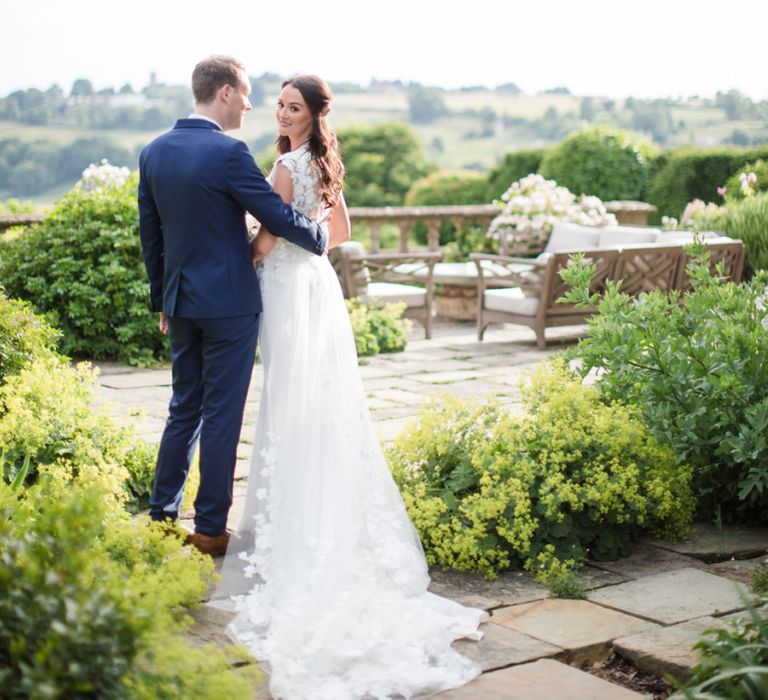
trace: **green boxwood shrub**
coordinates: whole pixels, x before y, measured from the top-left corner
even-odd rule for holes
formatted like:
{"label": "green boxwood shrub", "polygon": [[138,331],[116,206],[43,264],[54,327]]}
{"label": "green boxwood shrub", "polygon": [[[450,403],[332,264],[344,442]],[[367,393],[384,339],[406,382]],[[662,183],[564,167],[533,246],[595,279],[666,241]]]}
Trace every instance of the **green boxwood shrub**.
{"label": "green boxwood shrub", "polygon": [[748,163],[761,159],[768,158],[768,147],[745,149],[734,147],[721,147],[713,149],[683,149],[666,152],[663,156],[663,163],[654,176],[648,190],[647,201],[657,206],[658,211],[650,221],[656,223],[664,216],[679,218],[687,203],[697,199],[709,202],[722,203],[722,199],[717,190],[739,169]]}
{"label": "green boxwood shrub", "polygon": [[198,604],[213,577],[213,561],[182,544],[180,539],[165,536],[159,527],[111,510],[101,491],[108,486],[97,481],[68,480],[65,484],[46,480],[17,494],[0,482],[0,694],[7,698],[188,698],[253,697],[255,671],[235,672],[230,664],[244,660],[242,655],[213,648],[195,649],[183,636],[191,621],[185,610]]}
{"label": "green boxwood shrub", "polygon": [[540,170],[546,178],[553,179],[576,194],[594,195],[604,200],[644,200],[654,169],[654,160],[658,153],[655,146],[635,133],[602,126],[591,126],[571,134],[544,156]]}
{"label": "green boxwood shrub", "polygon": [[[572,353],[584,375],[595,369],[602,373],[596,388],[607,401],[620,401],[634,406],[657,438],[671,447],[679,461],[693,466],[693,486],[700,516],[742,521],[768,522],[768,372],[765,360],[768,355],[768,272],[757,273],[748,283],[736,285],[711,275],[705,256],[688,267],[693,289],[683,295],[655,290],[635,298],[622,293],[618,285],[610,284],[602,299],[588,296],[588,285],[595,268],[578,260],[560,275],[572,288],[565,299],[579,304],[596,306],[597,313],[589,317],[588,335]],[[704,256],[704,246],[692,246],[691,253]]]}
{"label": "green boxwood shrub", "polygon": [[589,556],[611,559],[629,552],[636,537],[645,530],[666,536],[684,535],[694,506],[689,487],[690,469],[678,466],[671,450],[658,442],[646,428],[636,409],[604,401],[596,389],[584,385],[562,362],[541,366],[522,395],[525,415],[509,414],[495,405],[468,404],[448,397],[430,405],[401,435],[389,452],[390,464],[410,516],[422,540],[429,563],[458,569],[479,571],[490,577],[512,566],[523,565],[530,569],[577,564]]}
{"label": "green boxwood shrub", "polygon": [[354,334],[357,352],[360,357],[385,353],[400,352],[406,348],[408,340],[408,334],[412,326],[411,321],[402,317],[407,305],[400,303],[394,303],[381,306],[364,304],[358,299],[351,299],[346,301]]}
{"label": "green boxwood shrub", "polygon": [[56,356],[55,347],[60,334],[35,314],[28,303],[8,298],[0,286],[0,386],[4,381],[6,376],[17,372],[37,358]]}
{"label": "green boxwood shrub", "polygon": [[489,171],[487,176],[488,186],[486,193],[486,201],[492,201],[501,197],[510,184],[530,174],[540,172],[541,163],[547,151],[543,149],[523,149],[505,154],[501,162]]}
{"label": "green boxwood shrub", "polygon": [[61,352],[72,357],[115,358],[134,364],[148,364],[166,356],[164,337],[158,333],[156,316],[149,309],[149,288],[140,247],[136,193],[137,178],[134,174],[124,185],[103,189],[88,190],[76,188],[60,199],[43,222],[13,237],[0,239],[0,276],[9,296],[27,300],[55,326],[62,331]]}

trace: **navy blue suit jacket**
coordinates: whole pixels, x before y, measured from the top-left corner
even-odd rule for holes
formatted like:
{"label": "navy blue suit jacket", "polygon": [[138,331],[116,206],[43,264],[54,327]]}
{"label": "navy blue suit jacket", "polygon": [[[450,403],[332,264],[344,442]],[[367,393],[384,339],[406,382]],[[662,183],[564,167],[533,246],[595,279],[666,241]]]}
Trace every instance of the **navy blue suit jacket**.
{"label": "navy blue suit jacket", "polygon": [[223,318],[259,313],[262,307],[259,288],[248,243],[245,212],[250,212],[272,233],[318,255],[326,248],[327,235],[317,224],[291,209],[269,186],[244,143],[225,134],[214,123],[201,119],[180,119],[171,131],[160,136],[145,147],[140,156],[139,209],[141,242],[150,285],[152,311],[163,311],[166,315],[193,318]]}

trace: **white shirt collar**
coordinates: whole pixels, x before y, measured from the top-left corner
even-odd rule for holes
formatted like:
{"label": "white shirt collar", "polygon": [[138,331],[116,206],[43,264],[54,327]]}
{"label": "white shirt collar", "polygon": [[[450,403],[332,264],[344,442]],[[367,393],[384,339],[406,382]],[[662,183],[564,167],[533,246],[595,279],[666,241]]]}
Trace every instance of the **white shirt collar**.
{"label": "white shirt collar", "polygon": [[214,124],[218,127],[223,130],[221,126],[218,122],[211,118],[207,116],[194,112],[189,115],[188,119],[199,119],[206,120]]}

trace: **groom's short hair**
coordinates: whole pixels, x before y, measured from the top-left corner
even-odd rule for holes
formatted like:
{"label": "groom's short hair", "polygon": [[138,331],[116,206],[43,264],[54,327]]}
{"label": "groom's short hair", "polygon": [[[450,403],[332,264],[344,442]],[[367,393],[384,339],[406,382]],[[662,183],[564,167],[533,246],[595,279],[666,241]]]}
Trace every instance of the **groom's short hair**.
{"label": "groom's short hair", "polygon": [[208,104],[214,99],[218,90],[226,84],[238,89],[242,83],[242,74],[245,70],[243,64],[229,56],[214,55],[202,60],[195,66],[192,76],[192,84],[193,94],[196,102],[202,104]]}

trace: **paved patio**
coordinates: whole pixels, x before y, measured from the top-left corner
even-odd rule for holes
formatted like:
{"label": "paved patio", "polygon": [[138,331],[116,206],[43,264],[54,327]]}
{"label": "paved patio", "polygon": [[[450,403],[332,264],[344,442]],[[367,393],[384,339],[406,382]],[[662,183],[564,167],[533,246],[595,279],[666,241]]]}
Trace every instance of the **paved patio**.
{"label": "paved patio", "polygon": [[[745,606],[741,594],[751,566],[768,552],[768,529],[720,529],[704,524],[693,529],[690,541],[678,544],[645,540],[632,555],[616,562],[593,562],[579,574],[589,592],[586,601],[549,600],[548,591],[523,572],[507,572],[491,583],[473,574],[434,570],[431,591],[489,611],[493,617],[484,627],[485,637],[481,642],[458,642],[456,646],[479,663],[485,672],[470,685],[439,695],[447,700],[628,700],[644,696],[583,670],[617,652],[648,673],[687,676],[695,660],[690,648],[702,629],[725,624]],[[518,386],[521,376],[579,334],[572,328],[550,330],[554,341],[548,351],[537,350],[531,330],[511,326],[490,328],[483,343],[477,342],[473,324],[437,324],[433,340],[423,340],[418,326],[405,353],[369,358],[361,368],[375,425],[383,442],[392,441],[429,398],[445,391],[460,397],[495,398],[512,409],[518,404]],[[169,369],[141,370],[102,364],[102,395],[125,420],[137,421],[143,437],[158,441],[170,395]],[[262,373],[257,365],[249,395],[239,452],[235,501],[230,520],[237,523],[244,495]],[[205,605],[196,614],[197,623],[190,634],[195,641],[228,644],[223,632],[230,614]],[[270,697],[263,685],[255,697],[266,700]]]}

